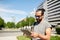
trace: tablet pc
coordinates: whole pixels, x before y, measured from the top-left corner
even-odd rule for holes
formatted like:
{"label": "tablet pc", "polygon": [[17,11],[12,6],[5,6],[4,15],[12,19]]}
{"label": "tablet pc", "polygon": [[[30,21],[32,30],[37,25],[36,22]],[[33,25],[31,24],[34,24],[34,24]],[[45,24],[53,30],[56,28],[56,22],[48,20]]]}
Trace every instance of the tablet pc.
{"label": "tablet pc", "polygon": [[25,29],[21,29],[21,31],[27,35],[31,35],[31,32],[30,31]]}

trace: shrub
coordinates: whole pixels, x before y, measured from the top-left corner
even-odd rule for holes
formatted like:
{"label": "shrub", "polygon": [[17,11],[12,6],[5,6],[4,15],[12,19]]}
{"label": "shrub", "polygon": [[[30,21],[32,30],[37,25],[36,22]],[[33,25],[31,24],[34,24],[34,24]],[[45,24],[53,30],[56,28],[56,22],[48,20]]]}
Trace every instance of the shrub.
{"label": "shrub", "polygon": [[60,27],[57,27],[56,30],[57,34],[60,34]]}
{"label": "shrub", "polygon": [[49,40],[60,40],[60,37],[58,36],[51,36],[51,39]]}
{"label": "shrub", "polygon": [[[32,40],[28,37],[24,36],[18,36],[17,39],[20,40]],[[60,40],[60,37],[58,36],[51,36],[51,39],[49,40]]]}
{"label": "shrub", "polygon": [[20,40],[31,40],[31,39],[25,36],[18,36],[17,39]]}

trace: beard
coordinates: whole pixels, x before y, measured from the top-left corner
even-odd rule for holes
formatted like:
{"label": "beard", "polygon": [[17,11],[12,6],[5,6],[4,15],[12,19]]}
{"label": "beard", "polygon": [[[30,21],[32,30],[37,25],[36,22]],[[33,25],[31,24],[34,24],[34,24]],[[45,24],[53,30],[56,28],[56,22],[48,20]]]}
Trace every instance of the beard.
{"label": "beard", "polygon": [[40,23],[42,19],[36,19],[38,23],[39,22]]}

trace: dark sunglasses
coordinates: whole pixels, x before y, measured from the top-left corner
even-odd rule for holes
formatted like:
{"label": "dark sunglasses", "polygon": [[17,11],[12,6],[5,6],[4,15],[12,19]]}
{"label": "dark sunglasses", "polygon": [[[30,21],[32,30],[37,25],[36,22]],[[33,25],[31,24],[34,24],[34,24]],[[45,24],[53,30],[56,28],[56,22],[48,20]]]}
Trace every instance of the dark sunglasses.
{"label": "dark sunglasses", "polygon": [[35,16],[36,18],[40,18],[42,16]]}

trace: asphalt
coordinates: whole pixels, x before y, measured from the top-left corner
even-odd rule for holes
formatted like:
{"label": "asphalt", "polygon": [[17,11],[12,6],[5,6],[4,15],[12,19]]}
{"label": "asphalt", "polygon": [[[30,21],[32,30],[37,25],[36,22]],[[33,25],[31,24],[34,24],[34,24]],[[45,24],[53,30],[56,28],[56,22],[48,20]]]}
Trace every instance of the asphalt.
{"label": "asphalt", "polygon": [[19,36],[23,34],[21,31],[0,31],[0,40],[17,40],[17,36]]}

